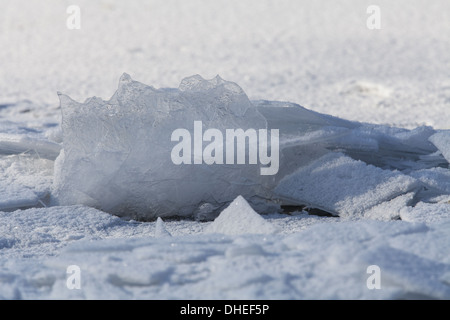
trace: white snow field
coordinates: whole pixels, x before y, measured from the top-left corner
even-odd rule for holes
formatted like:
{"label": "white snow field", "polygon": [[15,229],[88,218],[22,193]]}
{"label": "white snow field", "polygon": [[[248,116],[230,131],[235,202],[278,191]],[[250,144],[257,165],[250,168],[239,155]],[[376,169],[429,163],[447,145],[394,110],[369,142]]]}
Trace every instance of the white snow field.
{"label": "white snow field", "polygon": [[[0,299],[450,299],[450,290],[450,32],[450,3],[446,0],[371,1],[227,0],[78,1],[80,29],[70,29],[72,1],[48,0],[2,0],[0,8]],[[170,162],[171,134],[175,128],[193,129],[194,121],[203,121],[204,128],[230,128],[280,129],[280,166],[276,176],[260,176],[260,166],[196,165],[180,167]],[[368,28],[368,6],[375,4],[380,8],[381,30]]]}

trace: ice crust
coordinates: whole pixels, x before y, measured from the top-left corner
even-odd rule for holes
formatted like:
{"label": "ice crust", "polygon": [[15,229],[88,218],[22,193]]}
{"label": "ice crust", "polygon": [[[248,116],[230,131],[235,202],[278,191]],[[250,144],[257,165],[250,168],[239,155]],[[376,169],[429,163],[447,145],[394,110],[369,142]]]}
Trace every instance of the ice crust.
{"label": "ice crust", "polygon": [[[345,216],[364,215],[365,211],[403,195],[422,191],[425,183],[410,176],[411,172],[439,167],[448,168],[445,151],[441,152],[443,139],[431,127],[422,127],[412,130],[353,122],[314,112],[292,103],[277,101],[251,101],[237,84],[223,80],[219,76],[209,81],[197,75],[182,80],[179,88],[157,89],[133,80],[125,73],[120,79],[118,89],[108,102],[94,96],[81,104],[59,93],[62,113],[63,150],[56,160],[52,198],[52,205],[85,204],[116,215],[151,221],[158,217],[193,216],[201,220],[212,220],[238,196],[242,196],[259,213],[273,212],[283,205],[306,205],[326,210],[334,214]],[[272,176],[260,175],[260,164],[212,164],[177,165],[171,161],[171,152],[176,142],[171,141],[171,135],[177,129],[187,129],[194,140],[194,121],[201,121],[203,132],[212,127],[224,132],[228,129],[279,129],[280,164],[277,174]],[[445,194],[445,190],[440,190],[436,195]]]}

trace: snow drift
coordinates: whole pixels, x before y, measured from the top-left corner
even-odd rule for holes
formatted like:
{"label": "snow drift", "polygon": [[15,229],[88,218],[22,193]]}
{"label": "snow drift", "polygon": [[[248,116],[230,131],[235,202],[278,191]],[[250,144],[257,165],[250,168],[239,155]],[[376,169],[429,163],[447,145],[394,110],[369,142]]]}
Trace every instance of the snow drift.
{"label": "snow drift", "polygon": [[[236,198],[242,195],[258,213],[274,211],[281,205],[306,205],[323,209],[337,215],[356,215],[403,195],[423,192],[423,182],[408,175],[412,172],[440,167],[448,168],[448,163],[438,148],[442,146],[441,139],[429,139],[438,132],[428,127],[411,130],[353,122],[313,112],[293,103],[268,101],[251,101],[240,87],[219,77],[209,80],[194,76],[184,79],[178,89],[156,89],[133,80],[125,73],[121,78],[116,92],[108,102],[94,96],[81,104],[59,93],[62,113],[63,149],[56,161],[52,197],[53,205],[85,204],[116,215],[148,220],[158,217],[180,216],[211,220]],[[186,162],[175,163],[171,157],[178,140],[174,142],[173,133],[180,129],[196,138],[195,127],[200,123],[200,130],[209,128],[222,132],[230,129],[278,131],[280,136],[276,146],[270,138],[266,146],[267,155],[273,155],[279,147],[279,167],[274,175],[261,175],[263,164],[251,161],[254,146],[249,135],[245,141],[245,161],[240,162],[236,153],[232,164],[218,161],[211,164],[204,160],[202,150],[214,142],[216,146],[228,146],[228,141],[218,142],[201,130],[200,159],[196,151],[196,141],[187,143],[193,146],[192,154],[177,150],[180,157],[188,156]],[[218,157],[218,149],[214,147],[211,157]]]}

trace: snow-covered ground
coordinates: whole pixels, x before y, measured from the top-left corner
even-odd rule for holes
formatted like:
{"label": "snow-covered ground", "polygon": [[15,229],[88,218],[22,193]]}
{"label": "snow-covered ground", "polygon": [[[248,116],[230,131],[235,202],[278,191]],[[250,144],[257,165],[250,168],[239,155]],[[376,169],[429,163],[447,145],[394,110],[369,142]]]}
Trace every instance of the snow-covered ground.
{"label": "snow-covered ground", "polygon": [[[257,215],[240,196],[213,222],[171,219],[142,222],[126,220],[83,205],[47,206],[52,195],[54,161],[62,148],[61,113],[57,92],[62,92],[80,102],[94,95],[108,100],[116,90],[119,77],[125,72],[140,82],[159,88],[177,88],[181,79],[198,73],[209,80],[217,75],[239,84],[252,101],[268,100],[298,103],[308,109],[349,120],[373,124],[371,131],[415,143],[422,150],[434,145],[439,151],[426,159],[449,159],[450,99],[450,4],[447,0],[379,1],[342,0],[338,1],[258,0],[232,1],[226,0],[76,1],[81,10],[79,30],[69,30],[66,25],[71,1],[3,0],[0,6],[0,296],[5,299],[351,299],[450,298],[450,175],[448,165],[404,171],[395,185],[404,184],[403,194],[387,199],[380,180],[384,181],[380,170],[333,155],[305,168],[285,181],[292,188],[283,190],[293,196],[313,198],[328,209],[351,208],[354,212],[371,202],[370,208],[361,215],[350,214],[340,217],[319,217],[300,211]],[[381,8],[381,30],[367,29],[367,8],[374,3]],[[350,184],[349,172],[366,174],[365,180],[373,185],[362,192]],[[411,193],[411,185],[422,187],[421,197]],[[391,126],[416,130],[410,131],[393,130]],[[330,163],[343,165],[336,171]],[[313,184],[318,178],[325,188]],[[342,196],[333,200],[327,194]],[[432,134],[430,141],[420,139]],[[325,185],[328,180],[339,185]],[[80,289],[72,288],[79,281]]]}

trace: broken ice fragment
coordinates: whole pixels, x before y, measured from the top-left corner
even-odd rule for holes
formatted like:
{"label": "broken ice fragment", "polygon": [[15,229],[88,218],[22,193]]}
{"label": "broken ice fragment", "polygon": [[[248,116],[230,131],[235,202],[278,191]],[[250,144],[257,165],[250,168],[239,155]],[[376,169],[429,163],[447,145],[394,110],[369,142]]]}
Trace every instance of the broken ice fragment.
{"label": "broken ice fragment", "polygon": [[171,236],[170,232],[166,229],[164,221],[159,217],[158,217],[156,222],[155,229],[155,236],[158,237],[171,237]]}
{"label": "broken ice fragment", "polygon": [[108,102],[94,96],[81,104],[61,94],[63,149],[56,160],[51,203],[59,205],[84,204],[116,215],[142,220],[152,220],[158,217],[194,217],[199,220],[212,220],[233,200],[242,195],[258,213],[272,212],[279,205],[308,205],[342,216],[363,215],[370,208],[425,187],[424,183],[409,176],[412,172],[440,167],[448,168],[445,136],[428,127],[411,130],[348,121],[308,110],[294,103],[270,101],[251,101],[238,85],[218,77],[207,81],[198,75],[183,79],[178,89],[156,89],[134,80],[125,73],[120,79],[118,89]]}
{"label": "broken ice fragment", "polygon": [[450,130],[443,130],[431,136],[429,139],[439,150],[448,162],[450,165]]}
{"label": "broken ice fragment", "polygon": [[0,133],[0,155],[9,155],[14,154],[27,153],[35,155],[40,158],[46,158],[44,159],[54,160],[58,155],[62,147],[57,143],[41,138],[29,136],[18,134]]}

